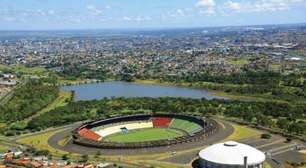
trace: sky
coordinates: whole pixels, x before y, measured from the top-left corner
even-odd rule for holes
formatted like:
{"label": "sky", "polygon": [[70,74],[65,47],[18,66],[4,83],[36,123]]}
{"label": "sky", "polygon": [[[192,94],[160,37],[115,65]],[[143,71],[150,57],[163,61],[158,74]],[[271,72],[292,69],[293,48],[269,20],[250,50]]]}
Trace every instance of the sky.
{"label": "sky", "polygon": [[227,26],[253,25],[276,24],[299,23],[306,23],[306,0],[0,0],[0,30],[46,30],[79,29],[112,29],[131,28],[135,29],[140,28],[167,28],[190,27],[204,27]]}

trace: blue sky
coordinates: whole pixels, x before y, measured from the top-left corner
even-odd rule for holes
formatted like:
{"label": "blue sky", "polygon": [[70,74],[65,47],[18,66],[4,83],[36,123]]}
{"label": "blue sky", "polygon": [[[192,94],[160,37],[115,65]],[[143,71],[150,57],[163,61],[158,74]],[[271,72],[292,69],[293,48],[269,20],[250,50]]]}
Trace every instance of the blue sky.
{"label": "blue sky", "polygon": [[230,26],[245,25],[297,23],[306,23],[306,0],[0,0],[0,30],[34,30],[67,29],[98,29],[121,28],[161,28],[184,27]]}

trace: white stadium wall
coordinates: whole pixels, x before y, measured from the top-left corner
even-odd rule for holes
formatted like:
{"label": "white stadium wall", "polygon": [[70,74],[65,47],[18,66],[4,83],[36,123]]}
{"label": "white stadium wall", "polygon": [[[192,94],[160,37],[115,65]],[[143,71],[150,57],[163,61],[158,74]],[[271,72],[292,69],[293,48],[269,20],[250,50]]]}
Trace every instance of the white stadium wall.
{"label": "white stadium wall", "polygon": [[153,128],[153,124],[152,121],[140,121],[142,122],[129,123],[123,124],[112,126],[105,128],[99,129],[101,130],[96,131],[96,133],[103,137],[120,132],[121,132],[121,128],[127,128],[129,130],[139,129],[148,128]]}

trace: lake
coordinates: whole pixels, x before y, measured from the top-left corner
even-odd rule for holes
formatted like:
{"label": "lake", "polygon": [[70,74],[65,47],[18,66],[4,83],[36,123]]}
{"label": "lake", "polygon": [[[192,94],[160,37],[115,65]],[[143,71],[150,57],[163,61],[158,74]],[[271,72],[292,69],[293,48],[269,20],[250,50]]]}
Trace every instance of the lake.
{"label": "lake", "polygon": [[72,85],[68,86],[64,86],[60,89],[67,91],[75,91],[75,101],[82,100],[88,100],[101,99],[105,97],[109,98],[114,97],[154,97],[152,98],[161,97],[179,97],[192,98],[221,99],[225,99],[221,97],[214,96],[208,91],[204,89],[196,89],[180,87],[172,86],[151,85],[134,83],[115,81],[110,82],[94,83],[88,84]]}

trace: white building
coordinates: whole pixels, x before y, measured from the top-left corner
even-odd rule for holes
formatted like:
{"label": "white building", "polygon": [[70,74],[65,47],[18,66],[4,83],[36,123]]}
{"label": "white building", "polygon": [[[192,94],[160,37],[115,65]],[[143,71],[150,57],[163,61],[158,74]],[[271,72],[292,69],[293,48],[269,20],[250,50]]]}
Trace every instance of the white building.
{"label": "white building", "polygon": [[246,168],[244,167],[253,168],[262,168],[266,157],[264,153],[248,145],[243,144],[232,141],[228,141],[228,142],[216,144],[206,148],[200,151],[199,154],[200,159],[199,162],[201,168]]}

